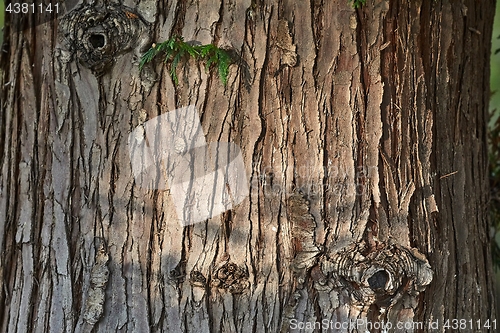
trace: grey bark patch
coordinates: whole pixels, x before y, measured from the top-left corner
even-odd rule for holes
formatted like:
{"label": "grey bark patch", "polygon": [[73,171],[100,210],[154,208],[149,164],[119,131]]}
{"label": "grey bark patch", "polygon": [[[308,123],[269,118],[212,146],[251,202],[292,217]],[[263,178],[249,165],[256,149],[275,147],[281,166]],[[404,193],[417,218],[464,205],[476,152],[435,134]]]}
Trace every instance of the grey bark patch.
{"label": "grey bark patch", "polygon": [[157,6],[158,2],[155,0],[147,0],[145,1],[141,1],[138,5],[138,10],[142,16],[145,20],[151,23],[154,23],[156,16],[157,10]]}

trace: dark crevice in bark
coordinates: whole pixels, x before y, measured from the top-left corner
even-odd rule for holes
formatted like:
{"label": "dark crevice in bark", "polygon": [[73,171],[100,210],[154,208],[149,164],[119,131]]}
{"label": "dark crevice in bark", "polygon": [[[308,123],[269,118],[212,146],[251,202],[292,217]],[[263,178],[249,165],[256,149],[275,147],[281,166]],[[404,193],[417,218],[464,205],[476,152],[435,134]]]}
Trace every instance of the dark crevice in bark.
{"label": "dark crevice in bark", "polygon": [[[457,296],[460,295],[461,290],[460,285],[460,281],[456,278],[461,275],[461,268],[459,262],[459,253],[452,253],[451,257],[453,264],[452,269],[450,269],[449,274],[453,274],[449,288],[453,290],[453,294]],[[459,308],[461,304],[461,300],[457,297],[455,302],[453,302],[453,306],[449,307],[445,311],[445,316],[449,318],[459,318]],[[450,244],[452,248],[456,248],[459,243],[457,240],[457,229],[456,222],[451,215],[451,231]]]}
{"label": "dark crevice in bark", "polygon": [[[328,161],[330,160],[328,145],[329,141],[330,143],[329,137],[334,131],[334,127],[327,111],[332,106],[328,106],[324,105],[325,115],[325,119],[323,135],[322,141],[323,143],[323,166],[325,171],[323,179],[323,197],[322,195],[323,200],[322,204],[324,208],[322,218],[325,231],[324,241],[322,245],[323,249],[327,249],[328,245],[329,239],[333,238],[332,232],[332,228],[330,226],[331,220],[330,216],[331,212],[328,211],[326,207],[328,207],[327,203],[330,196],[328,187],[329,183],[329,178],[333,176],[329,174],[330,170],[328,165]],[[333,84],[331,87],[330,94],[333,95],[334,89]]]}
{"label": "dark crevice in bark", "polygon": [[[396,88],[394,75],[392,70],[395,66],[391,51],[396,50],[396,27],[397,22],[395,17],[396,6],[390,6],[390,9],[385,18],[383,28],[383,41],[390,43],[385,50],[381,50],[381,56],[380,65],[381,69],[380,73],[384,88],[380,108],[382,125],[382,133],[379,144],[378,173],[381,190],[387,188],[386,180],[384,175],[388,173],[386,169],[390,167],[384,161],[386,142],[390,140],[391,116],[393,112],[393,100],[396,95]],[[380,204],[385,213],[389,212],[389,204],[387,196],[387,192],[383,190],[380,194]]]}
{"label": "dark crevice in bark", "polygon": [[359,80],[361,87],[360,96],[354,98],[358,98],[362,101],[361,105],[355,102],[354,105],[354,111],[356,115],[356,134],[355,132],[357,147],[355,161],[355,167],[356,203],[356,207],[358,215],[362,212],[364,204],[365,188],[365,179],[363,175],[364,169],[369,166],[365,166],[366,148],[366,136],[365,132],[366,110],[368,103],[368,96],[370,84],[369,74],[365,67],[368,58],[367,57],[368,48],[367,41],[365,25],[371,23],[366,23],[363,10],[359,9],[356,12],[357,25],[356,32],[356,40],[357,54],[359,58],[360,72]]}
{"label": "dark crevice in bark", "polygon": [[[0,107],[2,111],[0,114],[0,165],[4,165],[6,158],[5,142],[7,137],[7,112],[8,106],[7,102],[9,98],[9,90],[5,88],[9,85],[12,79],[12,73],[18,73],[14,69],[8,70],[12,59],[10,59],[8,51],[10,49],[11,37],[10,20],[6,18],[3,29],[3,41],[0,47],[0,67],[2,70],[0,79],[1,84],[4,88],[0,90],[0,101],[2,101]],[[3,301],[3,290],[0,290],[0,301]],[[0,307],[0,316],[2,315],[3,307]],[[0,235],[3,239],[5,235]],[[20,53],[20,50],[16,51]]]}
{"label": "dark crevice in bark", "polygon": [[182,36],[182,28],[183,30],[185,24],[186,6],[187,2],[185,1],[177,1],[177,4],[175,10],[174,20],[172,28],[170,37],[175,36]]}
{"label": "dark crevice in bark", "polygon": [[210,328],[213,330],[216,328],[214,320],[217,316],[214,316],[214,305],[210,300],[215,299],[217,291],[213,288],[209,288],[212,284],[212,276],[215,271],[215,269],[220,250],[220,243],[217,243],[213,258],[210,267],[210,274],[208,274],[206,282],[206,295],[205,293],[207,313],[209,314],[208,322]]}
{"label": "dark crevice in bark", "polygon": [[323,13],[323,9],[324,5],[323,0],[310,0],[311,16],[311,29],[313,36],[315,47],[316,60],[313,65],[313,76],[315,92],[319,89],[318,82],[317,78],[319,77],[318,69],[317,56],[322,48],[324,16]]}
{"label": "dark crevice in bark", "polygon": [[[158,79],[156,83],[156,89],[155,93],[156,97],[156,113],[153,113],[152,117],[154,116],[158,116],[162,114],[162,109],[165,105],[163,101],[164,95],[161,93],[162,89],[166,83],[164,78],[169,76],[165,75],[164,74],[164,66],[162,66],[158,74]],[[178,105],[178,100],[177,95],[174,90],[173,98],[174,100],[174,105]]]}
{"label": "dark crevice in bark", "polygon": [[[20,175],[21,177],[20,165],[22,156],[21,151],[22,144],[25,143],[21,135],[23,132],[23,116],[27,116],[22,111],[20,103],[21,88],[22,79],[20,74],[22,69],[22,59],[23,49],[25,45],[23,38],[20,38],[18,46],[19,52],[16,56],[19,60],[15,67],[18,71],[14,69],[13,72],[20,76],[15,79],[16,84],[12,93],[13,95],[11,107],[7,107],[6,112],[11,112],[12,127],[10,128],[11,132],[11,150],[8,155],[7,161],[10,165],[8,173],[8,177],[14,180],[10,186],[6,189],[5,193],[9,193],[8,208],[5,226],[6,231],[12,228],[10,234],[12,239],[7,239],[4,245],[7,249],[5,258],[14,257],[12,262],[16,262],[18,254],[22,251],[23,242],[18,242],[14,236],[17,232],[17,223],[20,219],[21,212],[19,208],[21,203],[20,196]],[[21,268],[16,265],[7,275],[8,286],[12,286],[17,272]],[[6,299],[15,292],[12,288],[6,296]],[[4,267],[11,267],[7,259]]]}
{"label": "dark crevice in bark", "polygon": [[107,89],[104,85],[104,81],[102,77],[97,78],[99,89],[98,104],[99,106],[97,111],[98,113],[100,129],[104,132],[106,130],[106,126],[107,104],[107,99],[108,97],[106,93]]}
{"label": "dark crevice in bark", "polygon": [[[185,23],[187,6],[186,7],[187,2],[183,1],[177,1],[173,22],[172,28],[170,32],[169,38],[176,36],[183,36],[182,31],[184,27]],[[182,97],[180,86],[172,80],[173,88],[173,94],[175,101],[175,107],[180,108],[185,105],[181,105]],[[160,77],[162,77],[165,72],[164,66],[162,66],[162,72]],[[184,74],[179,78],[179,82],[184,79]],[[161,114],[163,110],[159,110],[159,114]],[[177,70],[175,69],[168,69],[171,70]],[[171,78],[169,74],[169,80]],[[158,95],[162,95],[161,93]],[[158,86],[161,87],[161,85]]]}
{"label": "dark crevice in bark", "polygon": [[[270,35],[271,31],[270,26],[272,15],[272,6],[266,23],[265,17],[262,17],[262,23],[265,29],[267,22],[266,46],[264,54],[264,58],[260,74],[259,82],[258,101],[258,114],[260,119],[261,131],[252,148],[252,168],[251,183],[256,182],[260,185],[259,175],[262,174],[262,168],[259,172],[259,167],[262,167],[262,146],[265,139],[267,130],[266,125],[266,111],[265,107],[266,77],[269,73],[269,59]],[[250,259],[251,265],[254,271],[252,275],[254,279],[253,283],[256,283],[258,268],[255,262],[255,260],[258,255],[258,249],[254,249],[250,246]],[[260,239],[261,229],[259,221],[251,221],[251,210],[248,215],[250,224],[250,235],[254,234],[253,228],[257,228],[257,236],[258,234],[257,244],[259,243],[258,239]],[[257,203],[253,202],[252,193],[249,195],[250,205],[251,206],[255,204],[262,208],[262,199],[259,191],[257,194]]]}
{"label": "dark crevice in bark", "polygon": [[[152,209],[151,224],[151,233],[147,239],[148,245],[145,256],[146,260],[145,270],[146,282],[145,291],[148,304],[154,304],[153,297],[152,299],[153,283],[155,279],[153,275],[153,269],[152,264],[154,259],[154,255],[155,239],[160,233],[158,226],[157,219],[157,207],[155,204]],[[151,327],[153,327],[153,313],[154,309],[148,307],[147,311],[148,317],[148,321]],[[152,202],[158,203],[158,191],[155,191],[153,194]],[[129,202],[134,199],[129,198]]]}

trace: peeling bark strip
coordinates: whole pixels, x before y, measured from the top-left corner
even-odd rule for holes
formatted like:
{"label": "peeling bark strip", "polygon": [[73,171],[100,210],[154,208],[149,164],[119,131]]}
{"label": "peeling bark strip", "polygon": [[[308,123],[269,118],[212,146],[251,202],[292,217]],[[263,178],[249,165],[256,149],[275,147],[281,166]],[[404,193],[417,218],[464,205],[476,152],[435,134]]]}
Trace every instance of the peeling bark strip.
{"label": "peeling bark strip", "polygon": [[[63,19],[41,25],[31,16],[7,15],[0,68],[0,332],[106,333],[110,332],[213,333],[293,332],[292,323],[371,321],[441,323],[454,317],[483,323],[495,319],[487,218],[487,159],[485,126],[489,95],[488,68],[494,0],[371,0],[355,11],[346,0],[167,0],[81,1]],[[177,222],[174,199],[168,191],[143,189],[134,182],[126,137],[146,121],[188,105],[196,105],[207,142],[233,142],[241,148],[246,175],[251,181],[250,196],[233,209],[201,223],[181,227]],[[177,86],[162,63],[152,62],[139,73],[140,48],[180,35],[185,41],[235,50],[238,66],[230,66],[227,85],[194,61],[179,62]],[[336,333],[344,330],[314,328],[313,333]],[[443,326],[423,332],[446,332]],[[416,333],[416,328],[397,332]]]}

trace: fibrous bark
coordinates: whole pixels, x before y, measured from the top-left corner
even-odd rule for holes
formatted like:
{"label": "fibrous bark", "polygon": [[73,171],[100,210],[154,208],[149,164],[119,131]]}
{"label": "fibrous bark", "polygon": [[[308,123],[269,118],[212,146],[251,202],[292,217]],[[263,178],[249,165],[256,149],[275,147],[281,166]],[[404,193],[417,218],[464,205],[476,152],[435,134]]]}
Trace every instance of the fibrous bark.
{"label": "fibrous bark", "polygon": [[[294,323],[309,323],[317,331],[340,331],[333,328],[318,328],[315,323],[348,321],[445,323],[446,318],[493,322],[494,314],[486,207],[487,197],[486,111],[489,97],[488,64],[494,1],[459,1],[369,0],[361,9],[354,9],[345,1],[219,1],[127,1],[72,4],[66,16],[48,24],[14,15],[7,18],[2,67],[2,111],[0,119],[0,315],[0,332],[288,332]],[[180,226],[171,192],[139,186],[131,168],[128,135],[161,114],[195,104],[207,142],[232,142],[240,147],[249,184],[248,198],[229,211],[194,225]],[[139,72],[139,56],[151,43],[164,41],[176,34],[189,43],[213,44],[234,54],[227,85],[222,85],[215,71],[188,59],[177,69],[177,86],[162,61],[153,62]]]}

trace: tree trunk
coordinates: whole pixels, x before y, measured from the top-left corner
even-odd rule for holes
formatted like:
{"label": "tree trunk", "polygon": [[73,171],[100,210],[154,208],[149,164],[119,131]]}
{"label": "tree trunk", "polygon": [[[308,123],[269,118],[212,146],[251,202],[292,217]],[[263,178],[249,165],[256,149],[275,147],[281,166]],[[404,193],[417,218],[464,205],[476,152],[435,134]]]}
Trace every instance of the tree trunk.
{"label": "tree trunk", "polygon": [[[127,0],[120,3],[66,3],[68,13],[46,22],[29,14],[7,15],[2,60],[2,111],[0,119],[0,331],[5,332],[370,332],[444,332],[496,332],[487,214],[488,197],[486,131],[489,90],[489,60],[494,1],[371,0],[356,10],[346,1],[180,1]],[[228,142],[240,148],[245,196],[224,212],[186,223],[171,179],[164,182],[164,174],[137,175],[133,163],[144,163],[134,145],[150,140],[148,126],[175,109],[194,115],[191,126],[199,119],[206,143]],[[179,82],[175,85],[170,72],[173,65],[154,60],[139,71],[139,57],[152,45],[177,35],[194,44],[215,44],[233,56],[226,86],[220,80],[215,67],[206,72],[203,63],[183,57],[175,69]],[[162,142],[162,136],[152,141],[168,150],[179,141]]]}

